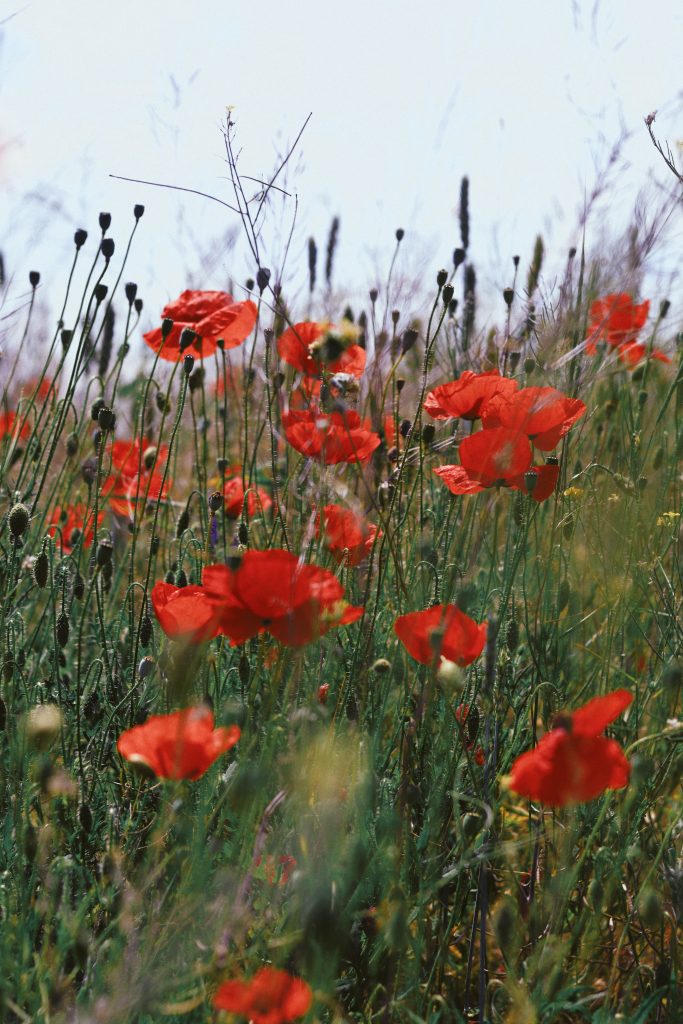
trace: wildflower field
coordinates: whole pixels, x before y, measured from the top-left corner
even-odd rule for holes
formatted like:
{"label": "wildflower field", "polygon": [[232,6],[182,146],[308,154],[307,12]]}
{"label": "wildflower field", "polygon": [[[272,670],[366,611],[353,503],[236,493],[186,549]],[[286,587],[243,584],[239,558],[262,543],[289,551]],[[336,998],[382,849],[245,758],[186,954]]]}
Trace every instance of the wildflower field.
{"label": "wildflower field", "polygon": [[[325,247],[309,241],[306,288],[289,294],[283,268],[263,266],[261,243],[272,183],[252,202],[242,186],[230,120],[225,131],[233,203],[253,258],[253,278],[228,288],[185,289],[162,309],[144,307],[135,280],[135,234],[144,231],[144,207],[136,205],[129,225],[100,222],[76,233],[56,329],[47,334],[32,315],[41,275],[30,271],[28,300],[5,333],[0,421],[0,822],[0,1018],[7,1024],[207,1022],[511,1022],[673,1022],[683,1020],[681,925],[683,921],[681,463],[683,452],[683,338],[668,327],[680,317],[665,295],[641,295],[636,269],[628,278],[587,257],[580,236],[556,281],[543,278],[544,246],[509,260],[509,281],[484,331],[469,246],[469,183],[463,179],[452,261],[432,273],[427,296],[403,298],[389,269],[362,300],[345,304],[330,286],[338,222]],[[397,229],[395,261],[409,242]]]}

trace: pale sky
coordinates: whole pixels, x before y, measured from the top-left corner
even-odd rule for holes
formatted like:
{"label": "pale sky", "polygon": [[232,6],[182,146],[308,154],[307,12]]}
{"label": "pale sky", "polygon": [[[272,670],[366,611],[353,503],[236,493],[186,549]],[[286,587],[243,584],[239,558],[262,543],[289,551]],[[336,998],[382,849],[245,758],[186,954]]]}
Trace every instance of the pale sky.
{"label": "pale sky", "polygon": [[[99,210],[111,211],[118,253],[123,250],[136,201],[147,207],[124,278],[138,281],[149,328],[157,323],[160,306],[187,286],[225,288],[229,279],[241,284],[253,270],[241,239],[231,252],[223,237],[240,226],[228,210],[198,197],[112,180],[111,173],[193,187],[230,201],[221,130],[227,104],[233,105],[242,173],[265,177],[311,112],[312,116],[285,180],[300,206],[287,270],[294,290],[300,286],[299,313],[306,314],[306,241],[313,233],[322,251],[332,215],[342,218],[335,285],[365,290],[385,278],[398,226],[406,230],[398,272],[424,271],[430,280],[459,243],[456,211],[461,175],[470,176],[471,251],[482,285],[497,290],[510,283],[513,253],[527,265],[536,233],[542,232],[558,266],[570,244],[581,244],[577,228],[583,203],[620,134],[628,134],[603,210],[609,208],[615,229],[623,227],[638,191],[649,185],[660,199],[676,185],[650,143],[642,118],[657,108],[656,132],[673,145],[683,137],[681,54],[683,11],[679,0],[568,2],[557,0],[442,0],[347,0],[343,3],[205,0],[193,4],[155,0],[0,0],[0,140],[5,141],[0,168],[0,245],[17,294],[24,291],[29,269],[40,269],[54,318],[75,228],[83,226],[95,237]],[[667,291],[681,323],[682,282],[672,280],[683,232],[679,212],[651,263],[648,285],[656,303]],[[266,220],[263,240],[266,262],[277,267],[294,211],[294,198],[275,204]],[[588,221],[587,243],[600,241],[598,217]]]}

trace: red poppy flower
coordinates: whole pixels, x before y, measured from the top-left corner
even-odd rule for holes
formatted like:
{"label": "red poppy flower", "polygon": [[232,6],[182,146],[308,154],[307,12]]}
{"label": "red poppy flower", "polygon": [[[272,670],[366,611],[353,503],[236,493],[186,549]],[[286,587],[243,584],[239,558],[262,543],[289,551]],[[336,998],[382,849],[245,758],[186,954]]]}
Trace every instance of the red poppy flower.
{"label": "red poppy flower", "polygon": [[522,432],[502,427],[496,427],[479,431],[462,440],[459,450],[461,466],[447,465],[434,470],[453,494],[477,493],[489,487],[507,485],[519,480],[531,466],[532,453],[528,438]]}
{"label": "red poppy flower", "polygon": [[[58,527],[61,531],[62,543],[62,552],[69,555],[80,539],[84,547],[89,547],[93,544],[94,532],[94,518],[92,510],[83,503],[77,503],[73,505],[55,507],[48,529],[48,536],[53,537],[57,536]],[[98,527],[104,518],[104,512],[98,512]]]}
{"label": "red poppy flower", "polygon": [[113,442],[110,449],[112,468],[125,477],[133,478],[139,474],[151,471],[156,466],[163,466],[168,456],[168,445],[162,445],[156,446],[152,441],[144,439],[136,439],[132,441],[117,440]]}
{"label": "red poppy flower", "polygon": [[671,363],[672,361],[664,352],[656,348],[652,348],[642,343],[633,341],[618,345],[618,351],[619,359],[631,369],[636,368],[645,358],[651,358],[666,363]]}
{"label": "red poppy flower", "polygon": [[324,507],[316,525],[317,536],[321,533],[321,517],[324,525],[325,543],[338,562],[347,561],[350,566],[356,566],[370,554],[378,531],[375,525],[367,524],[352,511],[333,504]]}
{"label": "red poppy flower", "polygon": [[200,706],[168,714],[149,717],[145,723],[134,727],[122,733],[117,742],[117,748],[122,757],[134,764],[143,764],[152,770],[159,778],[195,780],[205,773],[218,757],[233,747],[240,740],[240,729],[236,725],[214,729],[214,716],[208,708]]}
{"label": "red poppy flower", "polygon": [[526,387],[509,396],[499,395],[490,400],[483,411],[482,420],[484,428],[504,427],[522,432],[527,435],[535,447],[542,451],[549,451],[554,448],[586,410],[586,405],[581,400],[570,398],[552,387]]}
{"label": "red poppy flower", "polygon": [[632,297],[627,293],[617,293],[605,296],[597,300],[591,305],[589,313],[589,333],[586,348],[587,355],[596,355],[598,341],[603,341],[609,345],[620,345],[633,340],[645,324],[650,304],[649,299],[638,305],[634,304]]}
{"label": "red poppy flower", "polygon": [[54,391],[54,386],[51,380],[46,377],[41,378],[34,377],[24,384],[22,389],[24,396],[33,396],[35,391],[35,401],[45,402],[49,398],[50,393]]}
{"label": "red poppy flower", "polygon": [[0,413],[0,440],[7,436],[22,440],[27,440],[31,434],[31,427],[27,420],[22,418],[23,422],[19,421],[14,411]]}
{"label": "red poppy flower", "polygon": [[[164,341],[160,327],[143,335],[145,342],[166,361],[180,362],[187,353],[197,359],[201,359],[215,352],[221,339],[225,350],[237,347],[246,339],[253,329],[257,318],[257,306],[250,300],[236,303],[230,294],[217,291],[198,291],[186,290],[173,302],[166,305],[160,317],[173,319],[173,327]],[[197,337],[190,346],[181,351],[180,346],[181,334],[186,327],[196,332]]]}
{"label": "red poppy flower", "polygon": [[214,1007],[242,1016],[253,1024],[284,1024],[304,1016],[308,1011],[312,1003],[312,992],[310,986],[303,980],[271,967],[263,967],[249,980],[236,979],[225,982],[218,989],[213,999]]}
{"label": "red poppy flower", "polygon": [[210,639],[217,634],[218,616],[215,606],[202,586],[192,585],[180,588],[160,580],[153,587],[151,597],[154,612],[164,632],[168,637],[192,643],[199,643]]}
{"label": "red poppy flower", "polygon": [[557,725],[543,736],[535,749],[523,754],[514,762],[509,780],[509,788],[516,793],[552,806],[558,806],[589,801],[600,795],[607,789],[623,788],[629,783],[630,765],[619,743],[601,735],[607,725],[616,719],[632,702],[632,694],[622,689],[600,697],[594,698],[575,712],[561,717]]}
{"label": "red poppy flower", "polygon": [[246,551],[236,571],[220,564],[205,567],[202,586],[175,587],[160,581],[152,589],[152,602],[159,622],[167,635],[197,643],[221,633],[228,636],[233,647],[261,633],[268,632],[279,641],[290,646],[302,646],[325,634],[329,629],[356,621],[362,614],[363,608],[350,605],[344,600],[344,588],[332,573],[313,565],[300,565],[298,558],[285,550],[275,549],[263,552]]}
{"label": "red poppy flower", "polygon": [[[241,467],[235,467],[238,474],[225,481],[223,492],[225,514],[232,518],[237,518],[241,515],[244,504],[245,492],[241,476]],[[266,491],[262,488],[247,488],[247,511],[250,518],[258,512],[263,513],[272,506],[272,500]]]}
{"label": "red poppy flower", "polygon": [[485,644],[487,623],[478,624],[468,616],[456,605],[437,605],[421,611],[414,612],[398,617],[394,624],[394,631],[412,658],[423,664],[432,664],[436,654],[463,667],[472,663],[481,653]]}
{"label": "red poppy flower", "polygon": [[343,412],[323,413],[313,407],[303,410],[290,410],[282,415],[282,420],[286,438],[290,445],[306,457],[319,458],[326,464],[335,464],[343,462],[367,461],[381,442],[379,436],[370,430],[367,422],[362,421],[357,412],[350,410]]}
{"label": "red poppy flower", "polygon": [[336,358],[326,359],[324,344],[317,349],[315,345],[328,335],[334,336],[335,330],[334,326],[325,322],[300,322],[284,331],[277,343],[279,356],[287,363],[308,376],[315,377],[320,375],[323,368],[330,373],[346,373],[356,377],[362,376],[366,362],[366,351],[357,344],[347,344]]}
{"label": "red poppy flower", "polygon": [[428,393],[423,408],[432,418],[439,419],[460,418],[474,421],[482,416],[482,411],[495,395],[512,395],[517,389],[517,381],[501,376],[497,369],[479,374],[465,370],[458,379],[439,386]]}

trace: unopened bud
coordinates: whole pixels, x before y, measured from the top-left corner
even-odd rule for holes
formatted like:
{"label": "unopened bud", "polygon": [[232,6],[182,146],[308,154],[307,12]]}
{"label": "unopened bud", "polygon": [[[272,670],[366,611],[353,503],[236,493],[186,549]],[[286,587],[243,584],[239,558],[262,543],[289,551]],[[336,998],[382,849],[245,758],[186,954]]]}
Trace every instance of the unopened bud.
{"label": "unopened bud", "polygon": [[30,520],[30,512],[26,505],[22,503],[16,503],[10,510],[8,517],[10,531],[14,537],[20,537],[28,528]]}

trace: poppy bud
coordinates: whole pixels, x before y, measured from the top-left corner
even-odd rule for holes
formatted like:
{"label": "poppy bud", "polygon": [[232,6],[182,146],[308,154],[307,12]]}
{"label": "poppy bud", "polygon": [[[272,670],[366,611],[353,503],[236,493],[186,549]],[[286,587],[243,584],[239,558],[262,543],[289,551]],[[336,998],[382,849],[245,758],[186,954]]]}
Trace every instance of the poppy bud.
{"label": "poppy bud", "polygon": [[83,229],[79,227],[74,234],[74,242],[78,251],[84,245],[87,239],[87,232]]}
{"label": "poppy bud", "polygon": [[182,352],[193,344],[198,337],[198,334],[192,329],[186,326],[181,332],[179,340],[179,350]]}
{"label": "poppy bud", "polygon": [[171,410],[171,405],[170,401],[162,391],[157,391],[156,393],[155,400],[157,408],[161,413],[168,414]]}
{"label": "poppy bud", "polygon": [[454,291],[454,286],[451,284],[446,284],[443,289],[442,294],[442,298],[444,305],[448,306],[453,299]]}
{"label": "poppy bud", "polygon": [[170,569],[165,575],[164,579],[167,584],[175,585],[175,573]]}
{"label": "poppy bud", "polygon": [[448,279],[448,273],[446,269],[442,269],[438,271],[436,278],[436,282],[439,289],[442,289],[446,283]]}
{"label": "poppy bud", "polygon": [[404,355],[413,348],[418,338],[418,333],[416,330],[409,328],[403,332],[401,342],[401,354]]}
{"label": "poppy bud", "polygon": [[245,283],[245,286],[247,290],[248,291],[252,292],[255,286],[255,282],[253,278],[248,278]]}
{"label": "poppy bud", "polygon": [[388,660],[384,658],[380,658],[375,661],[371,667],[370,671],[379,674],[384,674],[391,670],[391,664]]}
{"label": "poppy bud", "polygon": [[249,539],[249,535],[248,528],[246,522],[242,521],[239,525],[238,530],[238,539],[240,544],[244,546],[248,544]]}
{"label": "poppy bud", "polygon": [[22,503],[16,503],[10,510],[8,517],[10,531],[14,537],[19,537],[28,529],[30,518],[30,512],[26,505]]}
{"label": "poppy bud", "polygon": [[508,621],[506,632],[505,642],[510,654],[514,654],[519,649],[520,634],[519,625],[515,618]]}
{"label": "poppy bud", "polygon": [[422,441],[426,446],[432,443],[434,439],[436,431],[435,427],[432,423],[428,423],[423,426],[421,434]]}
{"label": "poppy bud", "polygon": [[507,307],[510,308],[513,302],[514,298],[514,290],[509,287],[503,290],[503,295],[504,301]]}
{"label": "poppy bud", "polygon": [[[103,432],[99,429],[93,433],[93,444],[95,452],[98,452],[103,436]],[[93,482],[94,482],[96,471],[96,467],[94,467],[93,472]]]}
{"label": "poppy bud", "polygon": [[250,663],[247,655],[244,651],[240,657],[238,667],[238,673],[240,682],[243,686],[247,686],[250,675]]}
{"label": "poppy bud", "polygon": [[128,282],[125,286],[124,290],[126,298],[129,304],[132,305],[136,297],[138,287],[136,283],[132,282]]}
{"label": "poppy bud", "polygon": [[404,378],[396,378],[396,388],[399,393],[402,391],[405,385],[406,381]]}
{"label": "poppy bud", "polygon": [[80,573],[76,573],[73,583],[73,594],[75,599],[82,600],[85,592],[85,586],[83,578]]}
{"label": "poppy bud", "polygon": [[142,620],[139,632],[139,639],[142,646],[145,647],[150,643],[153,635],[153,626],[152,621],[149,615],[145,615]]}
{"label": "poppy bud", "polygon": [[186,354],[183,359],[183,369],[185,376],[189,378],[193,368],[194,364],[194,358],[191,354]]}
{"label": "poppy bud", "polygon": [[96,562],[99,567],[103,567],[111,562],[113,554],[113,542],[108,538],[104,538],[98,545],[96,555]]}
{"label": "poppy bud", "polygon": [[116,414],[109,408],[104,406],[99,410],[97,419],[99,427],[104,431],[113,431],[116,423]]}
{"label": "poppy bud", "polygon": [[524,473],[524,483],[526,491],[530,496],[535,489],[538,481],[538,477],[536,473],[531,470]]}
{"label": "poppy bud", "polygon": [[395,309],[391,313],[392,324],[393,323],[395,327],[398,323],[400,318],[400,311]]}
{"label": "poppy bud", "polygon": [[62,329],[60,336],[63,350],[65,353],[69,349],[73,335],[73,331],[68,329]]}
{"label": "poppy bud", "polygon": [[92,812],[87,802],[80,805],[78,812],[78,816],[80,827],[84,834],[89,834],[92,828],[93,820]]}
{"label": "poppy bud", "polygon": [[504,954],[508,954],[511,948],[515,943],[517,936],[517,910],[511,898],[505,896],[497,907],[493,917],[493,928],[495,937],[499,947]]}
{"label": "poppy bud", "polygon": [[178,518],[176,529],[176,538],[180,539],[185,530],[188,528],[190,519],[189,511],[186,507]]}
{"label": "poppy bud", "polygon": [[115,244],[113,238],[103,238],[100,244],[100,250],[107,261],[109,261],[113,255],[115,250]]}
{"label": "poppy bud", "polygon": [[138,666],[138,678],[143,679],[148,678],[153,673],[155,666],[154,660],[149,654],[141,659]]}
{"label": "poppy bud", "polygon": [[259,267],[256,277],[256,283],[261,295],[267,287],[271,277],[271,270],[264,267]]}
{"label": "poppy bud", "polygon": [[194,371],[189,378],[188,385],[191,392],[201,389],[205,379],[205,372],[203,367],[199,366]]}
{"label": "poppy bud", "polygon": [[459,247],[454,249],[453,256],[453,263],[455,268],[461,265],[465,260],[465,250]]}
{"label": "poppy bud", "polygon": [[49,560],[47,554],[42,550],[34,560],[32,569],[34,579],[38,587],[43,588],[47,585],[49,570]]}
{"label": "poppy bud", "polygon": [[133,212],[135,220],[137,221],[143,216],[145,209],[144,205],[140,204],[135,204]]}
{"label": "poppy bud", "polygon": [[373,306],[376,302],[378,297],[378,289],[374,287],[369,290],[369,296]]}
{"label": "poppy bud", "polygon": [[108,290],[108,286],[102,283],[98,283],[94,289],[94,296],[97,304],[101,304],[106,297]]}
{"label": "poppy bud", "polygon": [[62,611],[56,620],[56,638],[60,647],[64,648],[68,642],[70,629],[68,617],[64,611]]}
{"label": "poppy bud", "polygon": [[412,427],[412,421],[408,419],[403,419],[399,426],[399,431],[401,435],[404,439],[410,435]]}
{"label": "poppy bud", "polygon": [[222,508],[224,501],[223,495],[218,491],[213,491],[209,497],[208,502],[209,508],[212,513],[216,513]]}
{"label": "poppy bud", "polygon": [[670,302],[667,298],[660,301],[660,310],[659,314],[661,319],[666,317],[670,308]]}
{"label": "poppy bud", "polygon": [[559,459],[555,456],[548,456],[545,460],[545,464],[551,466],[559,466]]}
{"label": "poppy bud", "polygon": [[185,588],[188,584],[188,580],[187,575],[182,567],[176,572],[175,579],[175,585],[179,588]]}

